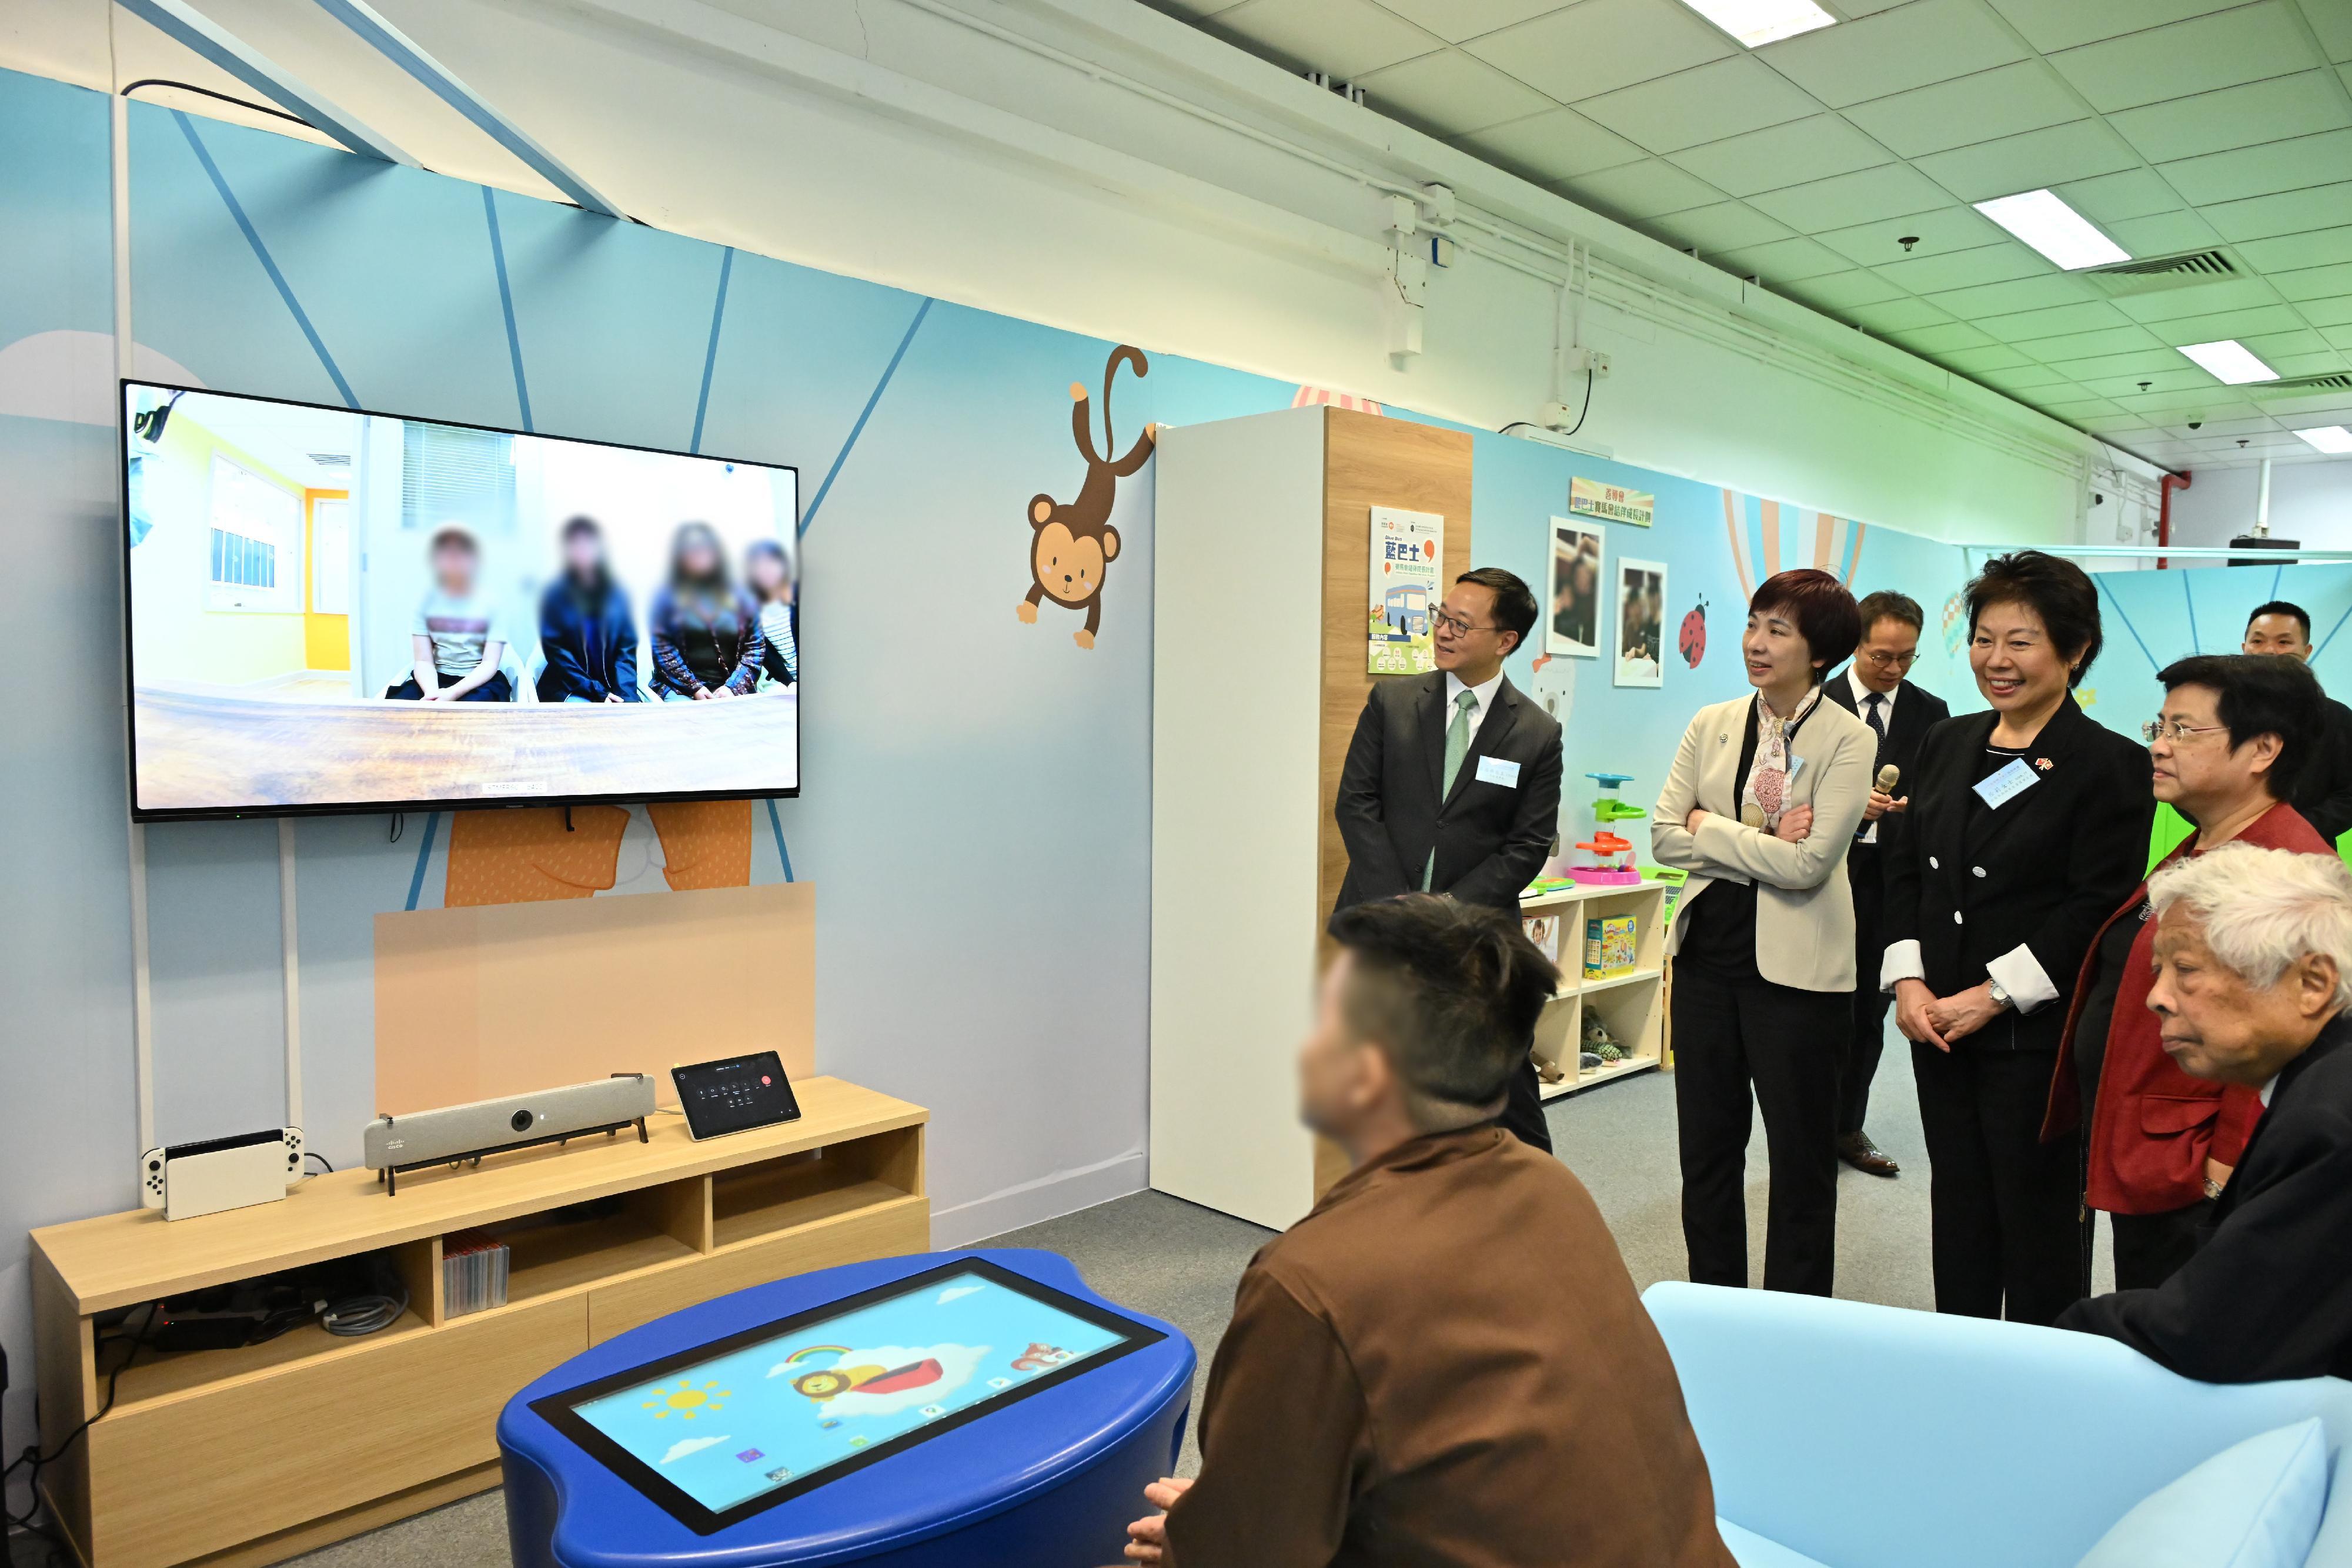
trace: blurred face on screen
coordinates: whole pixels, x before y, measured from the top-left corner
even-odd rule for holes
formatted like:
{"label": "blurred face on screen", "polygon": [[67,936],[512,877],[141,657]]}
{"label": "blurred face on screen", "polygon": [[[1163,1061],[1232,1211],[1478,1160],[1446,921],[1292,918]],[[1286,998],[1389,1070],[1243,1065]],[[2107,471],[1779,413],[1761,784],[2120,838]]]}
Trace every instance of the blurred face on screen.
{"label": "blurred face on screen", "polygon": [[464,597],[471,591],[478,562],[477,553],[472,546],[461,538],[448,538],[436,542],[433,549],[431,559],[434,576],[439,587],[453,597]]}
{"label": "blurred face on screen", "polygon": [[782,553],[774,549],[755,548],[747,559],[746,576],[751,591],[763,602],[790,599],[789,571]]}
{"label": "blurred face on screen", "polygon": [[604,562],[604,549],[601,534],[593,527],[571,528],[565,535],[562,547],[565,568],[571,577],[585,581],[598,576]]}
{"label": "blurred face on screen", "polygon": [[2248,654],[2277,654],[2309,660],[2311,646],[2302,623],[2291,615],[2273,613],[2255,617],[2248,625],[2241,651]]}

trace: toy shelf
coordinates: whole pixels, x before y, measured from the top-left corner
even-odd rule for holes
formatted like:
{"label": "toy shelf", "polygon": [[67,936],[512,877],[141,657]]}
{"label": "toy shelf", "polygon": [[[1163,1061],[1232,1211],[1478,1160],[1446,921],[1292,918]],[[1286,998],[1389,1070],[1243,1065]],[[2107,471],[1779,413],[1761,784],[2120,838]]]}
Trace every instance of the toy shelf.
{"label": "toy shelf", "polygon": [[[55,1448],[88,1417],[89,1423],[41,1481],[85,1568],[269,1563],[499,1483],[494,1420],[515,1389],[593,1344],[683,1307],[790,1273],[928,1249],[930,1219],[923,1172],[924,1109],[837,1080],[818,1077],[795,1085],[803,1115],[794,1122],[698,1144],[675,1114],[651,1120],[648,1141],[592,1139],[488,1157],[476,1169],[415,1171],[390,1196],[365,1169],[313,1176],[278,1202],[175,1223],[146,1209],[48,1228],[30,1237],[43,1444]],[[165,1354],[132,1348],[146,1302],[289,1271],[365,1260],[385,1264],[408,1290],[409,1308],[387,1329],[339,1338],[310,1322],[254,1346]],[[444,1243],[464,1231],[485,1231],[509,1248],[506,1304],[452,1315],[444,1294]]]}
{"label": "toy shelf", "polygon": [[[1547,1103],[1606,1083],[1659,1069],[1665,1062],[1665,907],[1674,884],[1659,879],[1633,883],[1580,885],[1521,895],[1522,920],[1543,916],[1557,917],[1561,985],[1538,1021],[1534,1054],[1545,1077],[1540,1092]],[[1636,919],[1634,962],[1632,967],[1594,977],[1584,974],[1585,924],[1589,919],[1629,915]],[[1588,1069],[1578,1066],[1583,1025],[1588,1012],[1602,1021],[1627,1053],[1622,1061]]]}

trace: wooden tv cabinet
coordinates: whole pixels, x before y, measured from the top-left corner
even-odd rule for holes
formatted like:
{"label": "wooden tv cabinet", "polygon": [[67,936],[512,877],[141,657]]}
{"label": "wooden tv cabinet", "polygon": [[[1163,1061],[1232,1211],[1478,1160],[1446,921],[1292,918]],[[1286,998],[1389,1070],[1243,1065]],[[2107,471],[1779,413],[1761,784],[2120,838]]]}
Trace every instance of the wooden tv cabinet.
{"label": "wooden tv cabinet", "polygon": [[[31,1233],[42,1448],[48,1452],[103,1408],[40,1484],[86,1568],[268,1563],[499,1484],[495,1418],[525,1383],[596,1343],[694,1302],[795,1272],[929,1248],[922,1108],[830,1077],[795,1085],[803,1116],[792,1124],[696,1144],[677,1114],[652,1118],[649,1141],[600,1136],[405,1176],[393,1197],[364,1169],[315,1176],[276,1203],[174,1223],[144,1209],[48,1228]],[[161,1354],[112,1339],[100,1351],[102,1316],[169,1296],[318,1263],[373,1254],[387,1260],[408,1287],[412,1306],[394,1324],[367,1337],[336,1338],[312,1323],[251,1348]],[[443,1238],[478,1227],[510,1246],[508,1305],[450,1317],[441,1291]]]}

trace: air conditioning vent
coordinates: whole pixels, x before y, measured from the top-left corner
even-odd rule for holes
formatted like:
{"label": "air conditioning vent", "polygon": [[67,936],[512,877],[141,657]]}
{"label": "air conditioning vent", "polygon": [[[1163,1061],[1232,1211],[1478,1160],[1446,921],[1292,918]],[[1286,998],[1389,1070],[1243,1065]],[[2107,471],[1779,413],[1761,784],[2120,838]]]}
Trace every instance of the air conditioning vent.
{"label": "air conditioning vent", "polygon": [[2352,372],[2333,372],[2324,374],[2245,384],[2241,390],[2261,396],[2301,395],[2324,392],[2352,392]]}
{"label": "air conditioning vent", "polygon": [[350,454],[316,452],[308,455],[310,461],[318,466],[329,468],[350,466],[352,461]]}
{"label": "air conditioning vent", "polygon": [[2139,259],[2084,270],[2079,273],[2110,296],[2130,296],[2227,280],[2240,276],[2239,270],[2225,253],[2216,248],[2168,256]]}

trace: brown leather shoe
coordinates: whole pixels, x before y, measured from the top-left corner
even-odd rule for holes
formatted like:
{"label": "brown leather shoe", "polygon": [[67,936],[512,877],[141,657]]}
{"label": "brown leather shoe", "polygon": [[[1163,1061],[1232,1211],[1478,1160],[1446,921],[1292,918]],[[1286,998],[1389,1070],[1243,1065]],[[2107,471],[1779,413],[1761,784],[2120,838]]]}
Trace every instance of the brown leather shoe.
{"label": "brown leather shoe", "polygon": [[1899,1165],[1877,1147],[1864,1131],[1838,1138],[1837,1146],[1840,1158],[1858,1170],[1875,1176],[1893,1177],[1899,1174]]}

